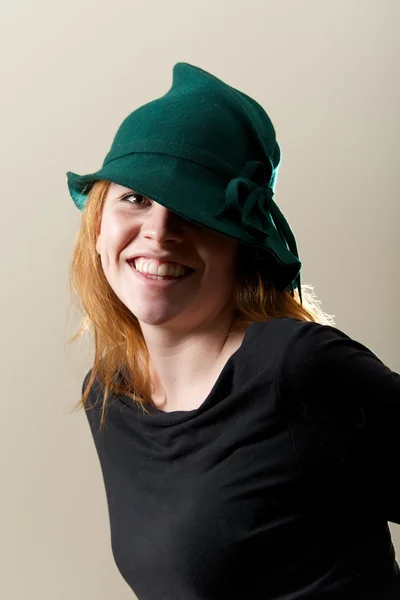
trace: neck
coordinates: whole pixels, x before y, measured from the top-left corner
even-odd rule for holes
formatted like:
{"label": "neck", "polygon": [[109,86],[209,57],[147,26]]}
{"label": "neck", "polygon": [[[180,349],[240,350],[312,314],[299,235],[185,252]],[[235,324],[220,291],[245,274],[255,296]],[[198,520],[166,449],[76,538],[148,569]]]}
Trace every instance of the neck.
{"label": "neck", "polygon": [[154,392],[152,397],[154,405],[163,410],[185,410],[191,407],[190,402],[196,402],[195,398],[207,395],[227,360],[240,347],[247,325],[239,321],[230,314],[207,323],[202,324],[183,333],[164,329],[157,326],[142,325],[142,329],[149,352],[150,360],[150,375],[154,388]]}

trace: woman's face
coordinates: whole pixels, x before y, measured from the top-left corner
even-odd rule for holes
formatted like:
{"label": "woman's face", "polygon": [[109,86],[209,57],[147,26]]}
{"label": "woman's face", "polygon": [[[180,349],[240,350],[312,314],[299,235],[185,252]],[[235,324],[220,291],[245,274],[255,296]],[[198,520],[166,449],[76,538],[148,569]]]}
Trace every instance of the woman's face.
{"label": "woman's face", "polygon": [[[238,241],[191,223],[157,203],[123,186],[111,183],[104,204],[100,230],[95,248],[100,256],[105,276],[114,292],[140,322],[152,325],[174,324],[178,327],[198,325],[209,319],[213,321],[224,310],[233,311],[232,300],[232,285],[235,272]],[[135,260],[142,256],[149,256],[164,261],[182,264],[193,270],[182,278],[154,280],[139,273],[135,268]]]}

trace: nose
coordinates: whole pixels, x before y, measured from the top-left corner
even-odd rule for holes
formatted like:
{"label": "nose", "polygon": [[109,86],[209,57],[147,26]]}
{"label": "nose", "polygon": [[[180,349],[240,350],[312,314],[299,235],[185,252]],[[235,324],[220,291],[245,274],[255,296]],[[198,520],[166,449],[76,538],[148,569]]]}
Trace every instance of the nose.
{"label": "nose", "polygon": [[143,219],[141,230],[142,234],[145,238],[152,239],[158,242],[179,241],[183,238],[183,229],[182,227],[184,219],[160,204],[153,202],[150,210],[146,214]]}

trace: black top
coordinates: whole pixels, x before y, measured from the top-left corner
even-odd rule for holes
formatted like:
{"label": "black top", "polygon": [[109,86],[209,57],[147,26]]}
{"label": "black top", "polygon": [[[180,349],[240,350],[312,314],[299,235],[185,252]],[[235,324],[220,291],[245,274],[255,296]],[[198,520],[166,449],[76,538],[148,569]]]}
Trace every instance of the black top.
{"label": "black top", "polygon": [[[250,325],[239,349],[228,359],[211,392],[197,410],[164,412],[147,405],[150,415],[143,414],[141,407],[126,396],[112,396],[105,428],[98,434],[101,405],[86,411],[101,465],[109,509],[112,551],[120,572],[140,600],[305,600],[311,599],[392,600],[400,598],[400,571],[387,522],[400,523],[400,489],[397,470],[400,460],[400,375],[386,367],[373,352],[335,327],[284,317]],[[103,393],[98,380],[90,395],[91,402]]]}

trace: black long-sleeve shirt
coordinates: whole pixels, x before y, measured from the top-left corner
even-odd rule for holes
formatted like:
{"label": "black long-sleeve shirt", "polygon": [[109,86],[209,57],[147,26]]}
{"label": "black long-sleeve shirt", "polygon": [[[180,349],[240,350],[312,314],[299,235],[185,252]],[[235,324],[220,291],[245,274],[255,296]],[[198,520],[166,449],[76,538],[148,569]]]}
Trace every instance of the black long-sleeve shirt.
{"label": "black long-sleeve shirt", "polygon": [[[400,375],[387,367],[372,351],[334,327],[284,317],[250,325],[239,349],[229,358],[212,389],[199,408],[187,411],[164,412],[148,405],[149,416],[127,396],[112,396],[104,431],[98,433],[101,405],[86,410],[101,465],[108,504],[113,555],[120,572],[140,600],[337,600],[400,600],[400,571],[387,522],[400,523],[400,489],[398,471],[400,460]],[[90,402],[103,394],[98,380],[90,395]]]}

